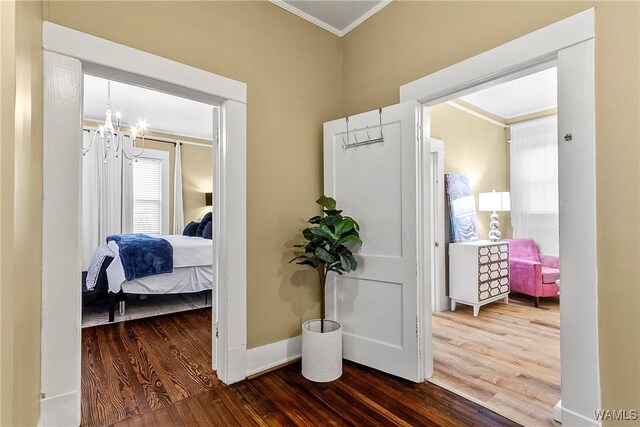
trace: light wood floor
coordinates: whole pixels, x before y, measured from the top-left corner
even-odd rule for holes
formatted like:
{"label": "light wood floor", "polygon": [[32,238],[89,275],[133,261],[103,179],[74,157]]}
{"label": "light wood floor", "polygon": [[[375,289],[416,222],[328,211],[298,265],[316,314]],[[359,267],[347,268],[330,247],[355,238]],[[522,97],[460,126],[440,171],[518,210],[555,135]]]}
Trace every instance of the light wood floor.
{"label": "light wood floor", "polygon": [[527,426],[560,426],[552,418],[553,408],[560,398],[560,330],[559,303],[557,298],[542,298],[538,309],[534,307],[532,299],[525,296],[511,296],[508,305],[498,302],[482,307],[478,318],[473,317],[472,307],[458,304],[455,312],[434,313],[433,320],[434,354],[434,376],[431,382],[462,395],[520,424]]}
{"label": "light wood floor", "polygon": [[186,312],[83,329],[82,370],[82,424],[90,426],[113,425],[117,427],[152,426],[325,426],[516,426],[512,422],[476,404],[430,383],[416,384],[345,361],[343,377],[331,383],[314,383],[302,378],[299,362],[255,378],[229,386],[221,384],[210,367],[211,353],[211,309],[202,309]]}

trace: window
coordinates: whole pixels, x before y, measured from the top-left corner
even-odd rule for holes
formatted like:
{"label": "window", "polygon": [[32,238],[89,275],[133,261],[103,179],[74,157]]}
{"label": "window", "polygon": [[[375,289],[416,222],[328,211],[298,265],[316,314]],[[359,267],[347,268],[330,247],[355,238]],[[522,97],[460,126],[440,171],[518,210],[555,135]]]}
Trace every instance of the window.
{"label": "window", "polygon": [[164,151],[146,149],[140,158],[132,163],[132,196],[133,204],[132,208],[133,214],[132,225],[134,233],[157,234],[168,234],[168,206],[169,202],[168,189],[169,171],[168,167],[169,153]]}
{"label": "window", "polygon": [[553,116],[542,119],[511,125],[510,164],[511,218],[514,237],[525,237],[534,238],[541,252],[552,255],[557,255],[559,250],[558,180],[557,125],[557,117]]}

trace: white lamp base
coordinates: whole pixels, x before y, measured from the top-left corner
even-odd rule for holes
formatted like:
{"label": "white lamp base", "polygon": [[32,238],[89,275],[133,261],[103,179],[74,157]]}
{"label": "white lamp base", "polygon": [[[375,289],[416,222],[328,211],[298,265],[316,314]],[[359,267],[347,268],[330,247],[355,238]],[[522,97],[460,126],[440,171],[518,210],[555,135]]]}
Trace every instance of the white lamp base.
{"label": "white lamp base", "polygon": [[501,234],[498,227],[499,227],[499,217],[498,215],[494,210],[490,217],[491,221],[490,222],[490,226],[491,230],[489,232],[489,238],[491,242],[499,241],[501,237]]}

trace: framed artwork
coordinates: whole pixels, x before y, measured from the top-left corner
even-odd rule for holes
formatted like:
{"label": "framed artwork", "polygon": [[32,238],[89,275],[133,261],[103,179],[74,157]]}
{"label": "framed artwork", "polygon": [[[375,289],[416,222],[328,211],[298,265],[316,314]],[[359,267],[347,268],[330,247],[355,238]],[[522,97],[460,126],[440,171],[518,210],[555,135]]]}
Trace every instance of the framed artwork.
{"label": "framed artwork", "polygon": [[450,242],[455,243],[478,240],[478,226],[477,215],[474,196],[467,176],[462,174],[452,173],[445,173],[445,187],[449,209],[450,233]]}

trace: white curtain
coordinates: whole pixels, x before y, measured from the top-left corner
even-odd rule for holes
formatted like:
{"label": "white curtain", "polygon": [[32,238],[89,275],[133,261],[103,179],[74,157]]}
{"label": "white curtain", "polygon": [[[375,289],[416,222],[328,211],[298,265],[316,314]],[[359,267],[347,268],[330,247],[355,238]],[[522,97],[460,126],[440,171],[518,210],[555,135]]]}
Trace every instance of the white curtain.
{"label": "white curtain", "polygon": [[511,219],[515,238],[534,238],[541,253],[558,256],[559,250],[558,178],[558,149],[557,116],[511,125],[510,167]]}
{"label": "white curtain", "polygon": [[[123,209],[123,203],[127,196],[127,192],[123,193],[123,165],[122,158],[116,158],[112,151],[108,153],[105,160],[99,138],[96,137],[91,148],[83,158],[82,183],[82,256],[83,268],[86,269],[96,248],[104,243],[107,236],[111,234],[130,232],[130,221],[123,221],[127,214]],[[91,140],[91,133],[83,132],[84,147],[88,147]],[[124,171],[130,173],[130,168],[125,166]],[[124,203],[125,207],[130,205],[130,203]]]}
{"label": "white curtain", "polygon": [[182,185],[181,156],[181,144],[177,142],[175,149],[174,183],[174,204],[173,227],[173,234],[182,234],[184,226],[183,190]]}

